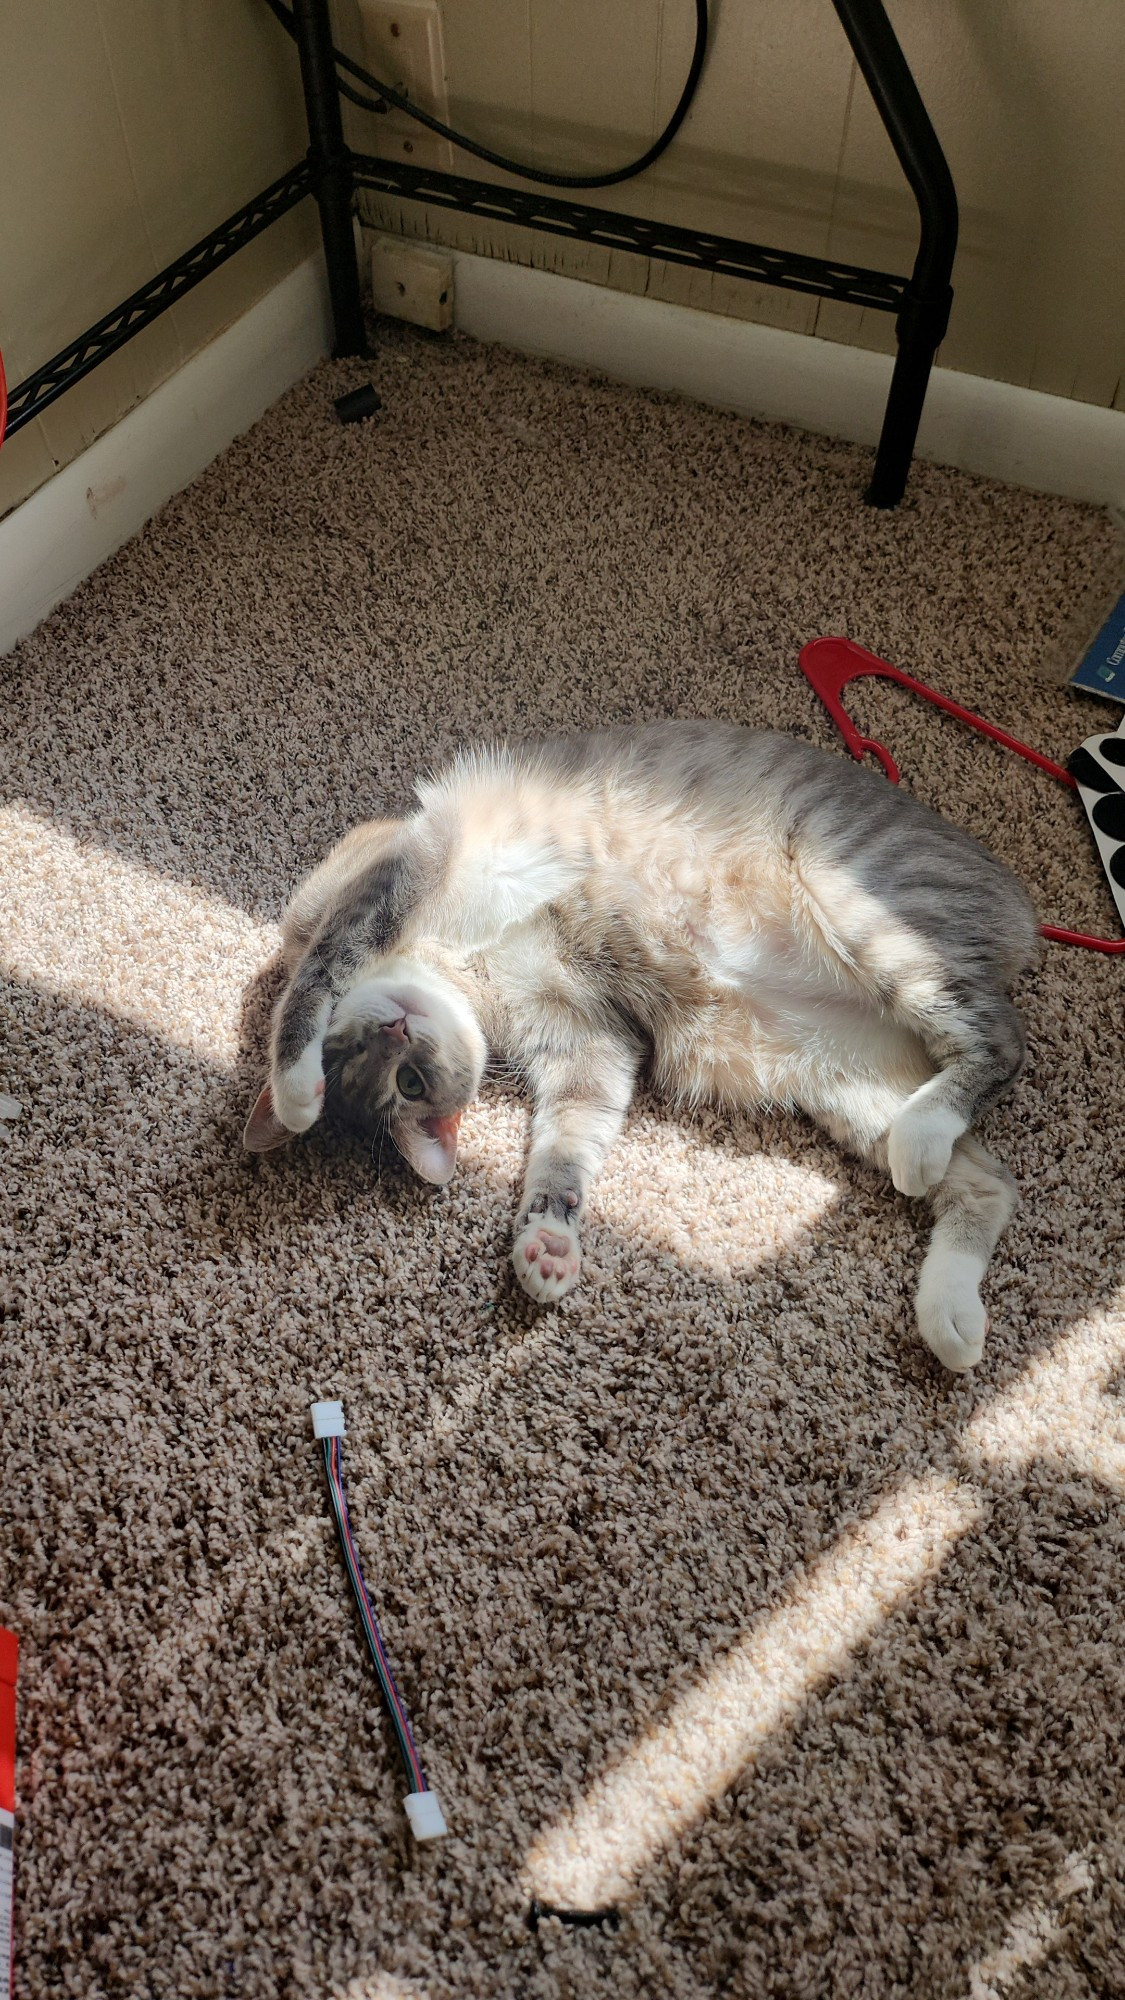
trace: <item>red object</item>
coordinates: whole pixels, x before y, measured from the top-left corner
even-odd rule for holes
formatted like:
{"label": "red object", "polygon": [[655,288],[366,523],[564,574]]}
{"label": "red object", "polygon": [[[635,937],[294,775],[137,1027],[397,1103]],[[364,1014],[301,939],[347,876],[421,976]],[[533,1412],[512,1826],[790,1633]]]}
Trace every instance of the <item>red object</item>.
{"label": "red object", "polygon": [[13,1916],[13,1845],[15,1798],[16,1690],[18,1660],[18,1642],[15,1634],[0,1627],[0,1997],[7,2000],[12,1990]]}
{"label": "red object", "polygon": [[[1034,749],[895,666],[878,658],[848,639],[827,636],[807,644],[800,653],[800,668],[828,711],[854,757],[860,762],[868,752],[876,757],[889,780],[896,785],[900,780],[899,768],[884,744],[862,735],[849,716],[842,701],[842,688],[857,678],[873,676],[891,680],[1033,764],[1072,790],[1078,789],[1071,773]],[[1040,931],[1048,939],[1113,955],[1125,953],[1125,940],[1107,940],[1045,924]]]}
{"label": "red object", "polygon": [[15,1707],[18,1661],[18,1640],[14,1633],[0,1627],[0,1810],[14,1815],[15,1807]]}

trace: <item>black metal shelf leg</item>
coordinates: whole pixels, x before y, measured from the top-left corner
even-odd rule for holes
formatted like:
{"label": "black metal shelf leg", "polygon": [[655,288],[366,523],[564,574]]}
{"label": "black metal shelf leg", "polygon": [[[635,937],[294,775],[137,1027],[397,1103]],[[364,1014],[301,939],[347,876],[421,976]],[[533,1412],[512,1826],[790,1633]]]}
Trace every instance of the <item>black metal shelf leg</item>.
{"label": "black metal shelf leg", "polygon": [[353,226],[354,178],[351,155],[345,144],[327,0],[293,0],[294,22],[310,138],[309,163],[319,209],[335,331],[334,352],[335,356],[365,355],[368,350]]}
{"label": "black metal shelf leg", "polygon": [[888,509],[896,507],[904,496],[934,359],[947,326],[948,308],[932,308],[913,300],[896,322],[898,348],[870,485],[865,496],[870,505]]}
{"label": "black metal shelf leg", "polygon": [[834,0],[836,11],[916,201],[920,220],[919,249],[896,329],[898,349],[868,500],[883,509],[897,506],[904,493],[934,357],[947,328],[952,296],[951,278],[958,237],[958,205],[951,173],[914,79],[881,0]]}

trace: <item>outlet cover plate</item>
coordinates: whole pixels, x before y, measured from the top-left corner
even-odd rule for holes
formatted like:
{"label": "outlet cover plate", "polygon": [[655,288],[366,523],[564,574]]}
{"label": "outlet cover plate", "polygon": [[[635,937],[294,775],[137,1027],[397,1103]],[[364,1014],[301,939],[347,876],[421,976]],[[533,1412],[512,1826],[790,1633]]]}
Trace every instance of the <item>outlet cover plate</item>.
{"label": "outlet cover plate", "polygon": [[[371,73],[407,97],[410,101],[448,125],[449,113],[441,10],[437,0],[357,0],[364,43],[363,61]],[[449,143],[393,107],[372,121],[373,151],[381,157],[403,158],[419,166],[453,169],[453,150]]]}
{"label": "outlet cover plate", "polygon": [[437,332],[449,330],[453,323],[454,268],[452,252],[411,240],[382,234],[371,235],[370,266],[374,309]]}

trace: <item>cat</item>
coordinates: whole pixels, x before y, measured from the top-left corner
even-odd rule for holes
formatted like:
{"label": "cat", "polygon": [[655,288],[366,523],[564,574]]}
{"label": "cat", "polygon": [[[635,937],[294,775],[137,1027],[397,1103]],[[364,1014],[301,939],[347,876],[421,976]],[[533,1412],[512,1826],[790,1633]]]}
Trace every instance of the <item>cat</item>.
{"label": "cat", "polygon": [[949,1370],[963,1371],[979,1361],[988,1324],[978,1288],[1016,1199],[1013,1180],[968,1131],[1016,1079],[1026,1042],[1010,989],[1036,957],[1037,921],[1024,887],[987,849],[877,774],[795,738],[729,725],[670,721],[461,752],[443,772],[419,783],[413,816],[363,824],[347,835],[294,894],[283,926],[289,982],[274,1012],[270,1074],[246,1125],[245,1146],[262,1152],[309,1128],[322,1113],[326,1086],[369,1131],[385,1131],[420,1176],[440,1186],[453,1175],[461,1114],[477,1095],[490,1055],[513,1068],[533,1094],[531,1139],[512,1252],[518,1282],[536,1300],[553,1304],[573,1288],[580,1271],[579,1228],[593,1181],[621,1129],[642,1067],[673,1104],[779,1105],[805,1112],[857,1155],[882,1167],[902,1195],[929,1198],[935,1221],[915,1300],[920,1336]]}

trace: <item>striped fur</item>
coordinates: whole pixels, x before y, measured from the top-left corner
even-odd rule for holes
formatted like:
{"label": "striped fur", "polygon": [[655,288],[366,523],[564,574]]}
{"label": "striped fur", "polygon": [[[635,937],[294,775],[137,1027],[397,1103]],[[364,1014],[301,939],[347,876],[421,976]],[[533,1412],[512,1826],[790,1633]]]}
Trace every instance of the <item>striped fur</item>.
{"label": "striped fur", "polygon": [[[884,1167],[902,1194],[930,1198],[937,1218],[917,1297],[920,1332],[949,1368],[968,1368],[980,1355],[986,1323],[978,1286],[1015,1199],[1010,1179],[967,1133],[1019,1073],[1025,1041],[1010,989],[1036,956],[1036,918],[1020,883],[978,843],[876,775],[796,740],[720,724],[667,723],[466,752],[419,788],[415,815],[356,828],[296,894],[286,924],[292,980],[275,1017],[270,1085],[249,1124],[246,1143],[264,1145],[315,1122],[328,1076],[359,1121],[387,1130],[424,1174],[434,1162],[431,1126],[446,1132],[437,1179],[453,1169],[448,1128],[479,1087],[487,1049],[523,1077],[534,1100],[532,1137],[513,1253],[520,1282],[537,1299],[559,1299],[579,1276],[579,1226],[590,1186],[622,1126],[641,1065],[672,1103],[785,1104],[813,1116],[843,1143]],[[415,1102],[402,1098],[402,1076],[425,1091]]]}

